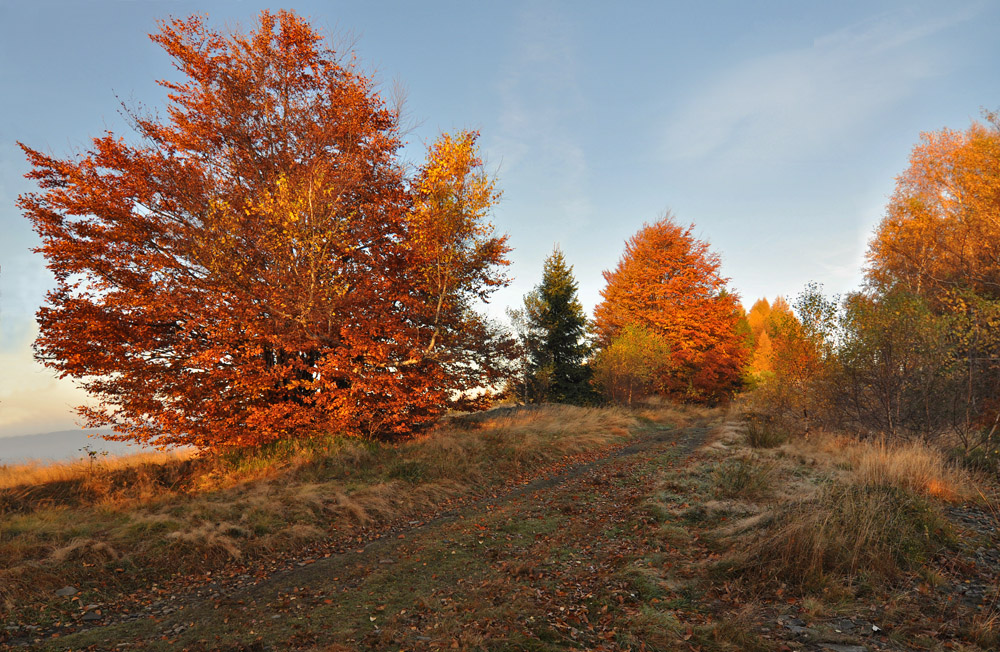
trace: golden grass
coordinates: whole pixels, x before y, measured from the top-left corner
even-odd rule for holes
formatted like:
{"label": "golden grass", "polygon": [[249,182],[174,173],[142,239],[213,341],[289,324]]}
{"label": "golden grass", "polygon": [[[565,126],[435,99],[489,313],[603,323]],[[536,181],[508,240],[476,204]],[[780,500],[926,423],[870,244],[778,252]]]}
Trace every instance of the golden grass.
{"label": "golden grass", "polygon": [[[214,458],[180,454],[141,455],[65,464],[6,467],[0,493],[0,614],[31,598],[42,598],[64,584],[96,585],[110,575],[127,587],[132,574],[146,578],[212,568],[233,559],[247,560],[328,537],[349,534],[361,527],[376,527],[407,515],[432,514],[450,501],[501,484],[566,457],[626,441],[636,417],[624,410],[547,405],[502,409],[447,419],[433,430],[411,440],[393,444],[329,437]],[[683,419],[682,413],[661,405],[656,411],[660,420]]]}
{"label": "golden grass", "polygon": [[0,490],[9,489],[17,487],[86,480],[96,475],[102,475],[130,469],[137,469],[151,465],[164,465],[193,458],[196,454],[191,448],[179,451],[138,453],[120,456],[101,456],[92,461],[86,458],[67,462],[51,462],[31,461],[19,464],[7,465],[0,465]]}
{"label": "golden grass", "polygon": [[895,579],[902,571],[916,568],[938,550],[949,537],[947,523],[934,508],[918,496],[884,485],[864,485],[851,483],[832,485],[822,492],[818,500],[793,503],[776,511],[769,527],[750,544],[742,565],[747,574],[769,583],[778,580],[799,588],[818,588],[831,579],[853,582],[857,578],[882,581]]}
{"label": "golden grass", "polygon": [[766,587],[778,581],[806,591],[835,584],[892,580],[904,572],[916,569],[951,540],[951,530],[940,509],[940,503],[965,501],[976,498],[980,492],[970,475],[950,461],[945,452],[925,442],[863,441],[836,433],[814,432],[809,439],[794,436],[776,449],[751,448],[752,442],[726,431],[705,451],[724,459],[716,465],[716,484],[725,479],[728,495],[754,499],[754,492],[743,491],[744,485],[752,486],[749,470],[742,469],[751,455],[759,461],[751,468],[771,468],[770,491],[762,503],[760,512],[719,529],[718,534],[732,542],[732,562],[742,575]]}
{"label": "golden grass", "polygon": [[665,398],[657,396],[651,396],[640,405],[635,407],[634,411],[637,416],[655,423],[664,424],[687,425],[696,420],[703,420],[718,414],[719,409],[697,404],[676,404]]}
{"label": "golden grass", "polygon": [[790,458],[794,463],[818,468],[840,480],[875,486],[890,486],[948,502],[959,502],[977,498],[980,488],[972,475],[949,458],[946,452],[933,444],[918,440],[894,442],[883,440],[861,440],[838,433],[817,431],[809,439],[793,438],[779,448],[778,455]]}
{"label": "golden grass", "polygon": [[870,485],[890,485],[950,502],[965,501],[977,495],[977,491],[969,475],[948,460],[943,452],[923,442],[917,441],[891,445],[883,441],[870,442],[855,442],[845,448],[845,455],[852,465],[856,481]]}

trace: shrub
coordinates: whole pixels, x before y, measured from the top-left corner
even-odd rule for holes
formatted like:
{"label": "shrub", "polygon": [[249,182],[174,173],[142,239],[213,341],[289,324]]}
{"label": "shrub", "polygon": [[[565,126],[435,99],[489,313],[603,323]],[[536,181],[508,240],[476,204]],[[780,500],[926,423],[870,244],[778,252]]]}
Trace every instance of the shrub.
{"label": "shrub", "polygon": [[776,420],[766,415],[757,413],[747,414],[744,420],[744,432],[747,444],[754,448],[772,448],[782,445],[788,438],[788,432],[776,422]]}

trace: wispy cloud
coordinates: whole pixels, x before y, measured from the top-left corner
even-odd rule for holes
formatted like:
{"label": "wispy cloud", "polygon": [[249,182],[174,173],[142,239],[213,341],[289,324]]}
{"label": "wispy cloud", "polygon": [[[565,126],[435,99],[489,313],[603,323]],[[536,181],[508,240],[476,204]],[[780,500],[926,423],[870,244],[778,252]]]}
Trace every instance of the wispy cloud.
{"label": "wispy cloud", "polygon": [[560,221],[585,219],[591,211],[587,189],[588,164],[575,126],[580,120],[586,104],[579,83],[578,40],[572,20],[555,5],[531,3],[525,6],[520,15],[515,49],[501,73],[498,89],[500,100],[500,134],[497,138],[497,149],[504,152],[504,175],[544,176],[546,192],[560,199],[555,202],[561,214],[550,216]]}
{"label": "wispy cloud", "polygon": [[748,158],[793,158],[843,137],[879,114],[887,111],[914,92],[923,80],[946,73],[951,65],[945,56],[927,45],[928,37],[973,17],[974,12],[968,11],[915,24],[901,14],[886,14],[816,38],[810,47],[777,52],[744,61],[708,80],[668,118],[664,141],[665,156],[672,160],[736,159],[743,162]]}

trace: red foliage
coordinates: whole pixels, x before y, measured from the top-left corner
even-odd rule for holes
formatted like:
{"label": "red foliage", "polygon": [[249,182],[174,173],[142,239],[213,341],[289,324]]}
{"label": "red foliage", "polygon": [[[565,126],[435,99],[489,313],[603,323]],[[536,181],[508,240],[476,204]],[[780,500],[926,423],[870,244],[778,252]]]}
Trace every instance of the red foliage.
{"label": "red foliage", "polygon": [[[198,17],[165,21],[151,38],[173,57],[186,82],[160,82],[169,92],[168,118],[131,114],[142,144],[132,145],[110,133],[95,139],[89,152],[71,159],[55,159],[23,145],[41,191],[21,196],[18,203],[43,239],[41,248],[58,282],[39,314],[38,357],[65,376],[79,379],[97,402],[80,410],[89,425],[114,425],[118,438],[207,448],[252,445],[326,430],[385,437],[408,432],[433,420],[455,400],[493,379],[498,340],[469,308],[472,297],[485,297],[505,279],[496,270],[505,263],[506,243],[485,224],[453,234],[456,248],[474,248],[482,254],[464,264],[448,287],[429,288],[424,271],[430,254],[408,246],[445,216],[433,206],[421,205],[422,220],[410,219],[415,204],[398,160],[397,116],[382,103],[369,80],[325,46],[309,24],[291,12],[264,12],[254,33],[229,35],[211,29]],[[449,168],[450,179],[480,178],[473,137],[461,140],[468,153]],[[466,220],[479,221],[489,203],[465,214]],[[456,205],[468,200],[459,192],[443,193]],[[481,337],[475,347],[466,335],[458,342],[457,332]]]}
{"label": "red foliage", "polygon": [[650,225],[646,225],[626,243],[626,249],[615,270],[603,272],[607,284],[602,293],[603,300],[594,311],[599,340],[607,346],[627,324],[636,323],[661,338],[669,346],[671,362],[661,384],[665,392],[695,400],[717,399],[738,387],[748,353],[744,339],[737,334],[736,327],[741,314],[737,296],[725,290],[726,280],[719,275],[720,259],[710,251],[707,243],[694,238],[691,227],[684,229],[667,216]]}

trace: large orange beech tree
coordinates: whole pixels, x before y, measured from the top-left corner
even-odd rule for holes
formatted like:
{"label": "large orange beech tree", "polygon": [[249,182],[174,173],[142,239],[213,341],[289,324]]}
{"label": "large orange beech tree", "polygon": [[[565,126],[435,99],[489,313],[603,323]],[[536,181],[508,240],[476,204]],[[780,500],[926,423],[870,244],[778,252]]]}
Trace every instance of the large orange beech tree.
{"label": "large orange beech tree", "polygon": [[326,45],[309,24],[291,12],[264,13],[251,33],[219,33],[198,17],[165,21],[151,38],[168,52],[185,81],[160,81],[170,94],[165,118],[129,112],[139,138],[133,144],[110,133],[94,139],[88,152],[68,159],[55,158],[23,145],[40,191],[19,197],[19,204],[43,240],[40,248],[58,282],[38,316],[40,327],[35,354],[62,375],[79,380],[96,401],[79,410],[88,426],[114,426],[116,439],[214,449],[255,444],[331,431],[390,438],[425,426],[451,405],[469,407],[471,390],[496,382],[505,341],[472,307],[503,283],[507,238],[496,236],[485,218],[498,197],[476,154],[474,132],[444,138],[430,148],[427,161],[409,181],[398,158],[397,115],[383,104],[368,78]]}
{"label": "large orange beech tree", "polygon": [[747,342],[736,330],[742,312],[736,295],[727,291],[725,278],[719,276],[720,258],[709,250],[709,246],[692,235],[693,226],[681,227],[668,214],[655,223],[646,225],[626,242],[625,251],[615,270],[604,272],[606,286],[601,293],[603,300],[595,309],[595,325],[601,345],[609,346],[629,324],[636,324],[660,339],[669,350],[669,363],[662,366],[663,372],[658,385],[661,391],[689,400],[718,400],[739,387],[748,356]]}

